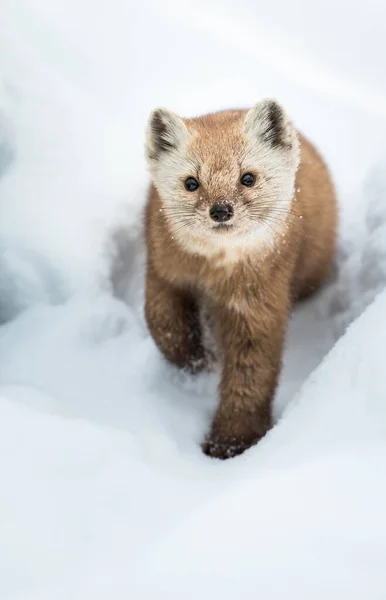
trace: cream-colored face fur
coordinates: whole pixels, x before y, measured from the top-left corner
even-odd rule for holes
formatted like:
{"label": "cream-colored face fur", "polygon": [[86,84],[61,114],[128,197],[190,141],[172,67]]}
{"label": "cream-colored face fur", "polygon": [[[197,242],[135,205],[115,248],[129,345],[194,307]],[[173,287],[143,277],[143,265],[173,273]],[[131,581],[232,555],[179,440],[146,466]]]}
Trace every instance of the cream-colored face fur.
{"label": "cream-colored face fur", "polygon": [[[290,214],[296,172],[299,162],[299,146],[296,134],[283,109],[276,101],[265,100],[248,111],[225,111],[194,119],[184,119],[164,109],[157,109],[150,116],[147,135],[147,157],[154,183],[159,193],[171,235],[177,239],[186,251],[210,256],[222,250],[232,254],[234,258],[247,248],[274,247],[277,236],[283,232]],[[232,206],[233,216],[225,223],[217,223],[210,216],[211,207],[220,203]],[[256,181],[250,188],[241,183],[242,176],[247,173],[252,174]],[[186,190],[185,183],[188,178],[194,178],[199,185],[196,191]]]}

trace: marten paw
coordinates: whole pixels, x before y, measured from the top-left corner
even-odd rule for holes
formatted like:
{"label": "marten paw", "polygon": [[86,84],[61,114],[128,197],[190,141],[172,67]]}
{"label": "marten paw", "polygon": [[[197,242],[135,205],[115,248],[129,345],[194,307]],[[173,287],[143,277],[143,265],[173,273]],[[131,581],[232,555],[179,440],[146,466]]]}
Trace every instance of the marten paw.
{"label": "marten paw", "polygon": [[211,457],[221,459],[225,459],[232,458],[242,453],[247,449],[258,442],[258,439],[252,440],[249,443],[241,438],[235,438],[233,437],[229,438],[221,436],[212,436],[202,444],[203,453]]}
{"label": "marten paw", "polygon": [[216,371],[217,367],[216,357],[210,352],[206,351],[202,348],[199,348],[196,352],[188,354],[187,356],[179,357],[178,361],[171,360],[174,364],[190,375],[196,375],[204,372],[208,373]]}
{"label": "marten paw", "polygon": [[192,375],[196,375],[203,372],[210,372],[211,368],[206,355],[198,358],[191,358],[185,366],[184,370],[188,373]]}

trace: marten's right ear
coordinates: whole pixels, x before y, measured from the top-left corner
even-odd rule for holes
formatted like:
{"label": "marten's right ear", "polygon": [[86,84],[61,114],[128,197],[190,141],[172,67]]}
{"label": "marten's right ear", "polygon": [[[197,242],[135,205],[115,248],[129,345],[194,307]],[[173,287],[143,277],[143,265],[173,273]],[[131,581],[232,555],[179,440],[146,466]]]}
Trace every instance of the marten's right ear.
{"label": "marten's right ear", "polygon": [[165,153],[178,149],[179,145],[188,137],[188,131],[182,119],[177,115],[165,109],[160,108],[155,110],[150,114],[147,131],[147,143],[146,148],[148,160],[152,161],[157,160]]}

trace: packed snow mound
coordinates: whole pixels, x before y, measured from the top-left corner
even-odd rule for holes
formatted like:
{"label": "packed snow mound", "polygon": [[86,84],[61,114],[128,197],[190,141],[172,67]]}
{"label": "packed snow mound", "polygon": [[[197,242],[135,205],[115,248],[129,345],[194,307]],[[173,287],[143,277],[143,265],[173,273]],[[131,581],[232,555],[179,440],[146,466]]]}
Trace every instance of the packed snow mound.
{"label": "packed snow mound", "polygon": [[383,598],[386,593],[386,580],[384,576],[384,558],[386,554],[386,519],[383,508],[386,498],[386,488],[383,476],[386,457],[386,407],[384,396],[386,377],[383,367],[383,349],[386,343],[386,329],[379,326],[386,311],[386,291],[384,291],[346,333],[303,386],[295,401],[260,446],[250,451],[239,466],[236,480],[177,524],[169,535],[153,546],[145,563],[136,572],[136,598],[156,597],[162,599],[222,597],[226,600],[250,593],[253,588],[267,600],[281,598],[290,590],[296,590],[296,598]]}
{"label": "packed snow mound", "polygon": [[[242,18],[231,2],[149,2],[136,6],[123,0],[97,4],[84,0],[6,0],[2,13],[0,44],[0,423],[0,598],[6,600],[127,600],[194,598],[225,600],[253,593],[268,600],[281,598],[382,599],[386,596],[386,520],[385,516],[386,422],[383,316],[386,312],[386,81],[379,79],[379,62],[386,52],[385,7],[376,0],[368,0],[365,14],[353,12],[349,32],[345,5],[330,1],[319,6],[300,1],[296,13],[282,0],[270,4],[240,0]],[[145,256],[140,223],[148,181],[143,156],[146,117],[154,106],[165,106],[187,116],[230,106],[248,106],[264,96],[278,96],[302,131],[314,140],[331,166],[341,202],[341,230],[335,272],[325,289],[295,309],[288,331],[283,373],[275,402],[276,427],[255,447],[226,463],[203,456],[200,446],[216,406],[217,375],[185,376],[164,362],[147,331],[143,314]],[[321,56],[319,39],[330,39]]]}

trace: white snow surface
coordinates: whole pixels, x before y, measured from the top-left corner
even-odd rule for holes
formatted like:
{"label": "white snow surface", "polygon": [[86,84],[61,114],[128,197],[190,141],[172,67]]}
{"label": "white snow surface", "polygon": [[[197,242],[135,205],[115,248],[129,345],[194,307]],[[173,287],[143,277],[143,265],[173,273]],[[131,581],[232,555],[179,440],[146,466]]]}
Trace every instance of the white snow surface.
{"label": "white snow surface", "polygon": [[[386,156],[386,10],[383,0],[360,2],[286,0],[182,1],[2,0],[0,27],[0,408],[0,600],[181,600],[281,599],[380,600],[386,598]],[[144,131],[149,110],[161,105],[187,116],[226,107],[247,106],[268,95],[281,99],[298,126],[317,144],[331,167],[339,194],[342,219],[336,273],[322,292],[296,309],[289,328],[283,373],[275,404],[276,425],[261,443],[235,459],[222,462],[204,456],[199,448],[216,405],[216,376],[186,377],[165,363],[148,334],[142,314],[144,254],[140,223],[148,179],[144,161]]]}

